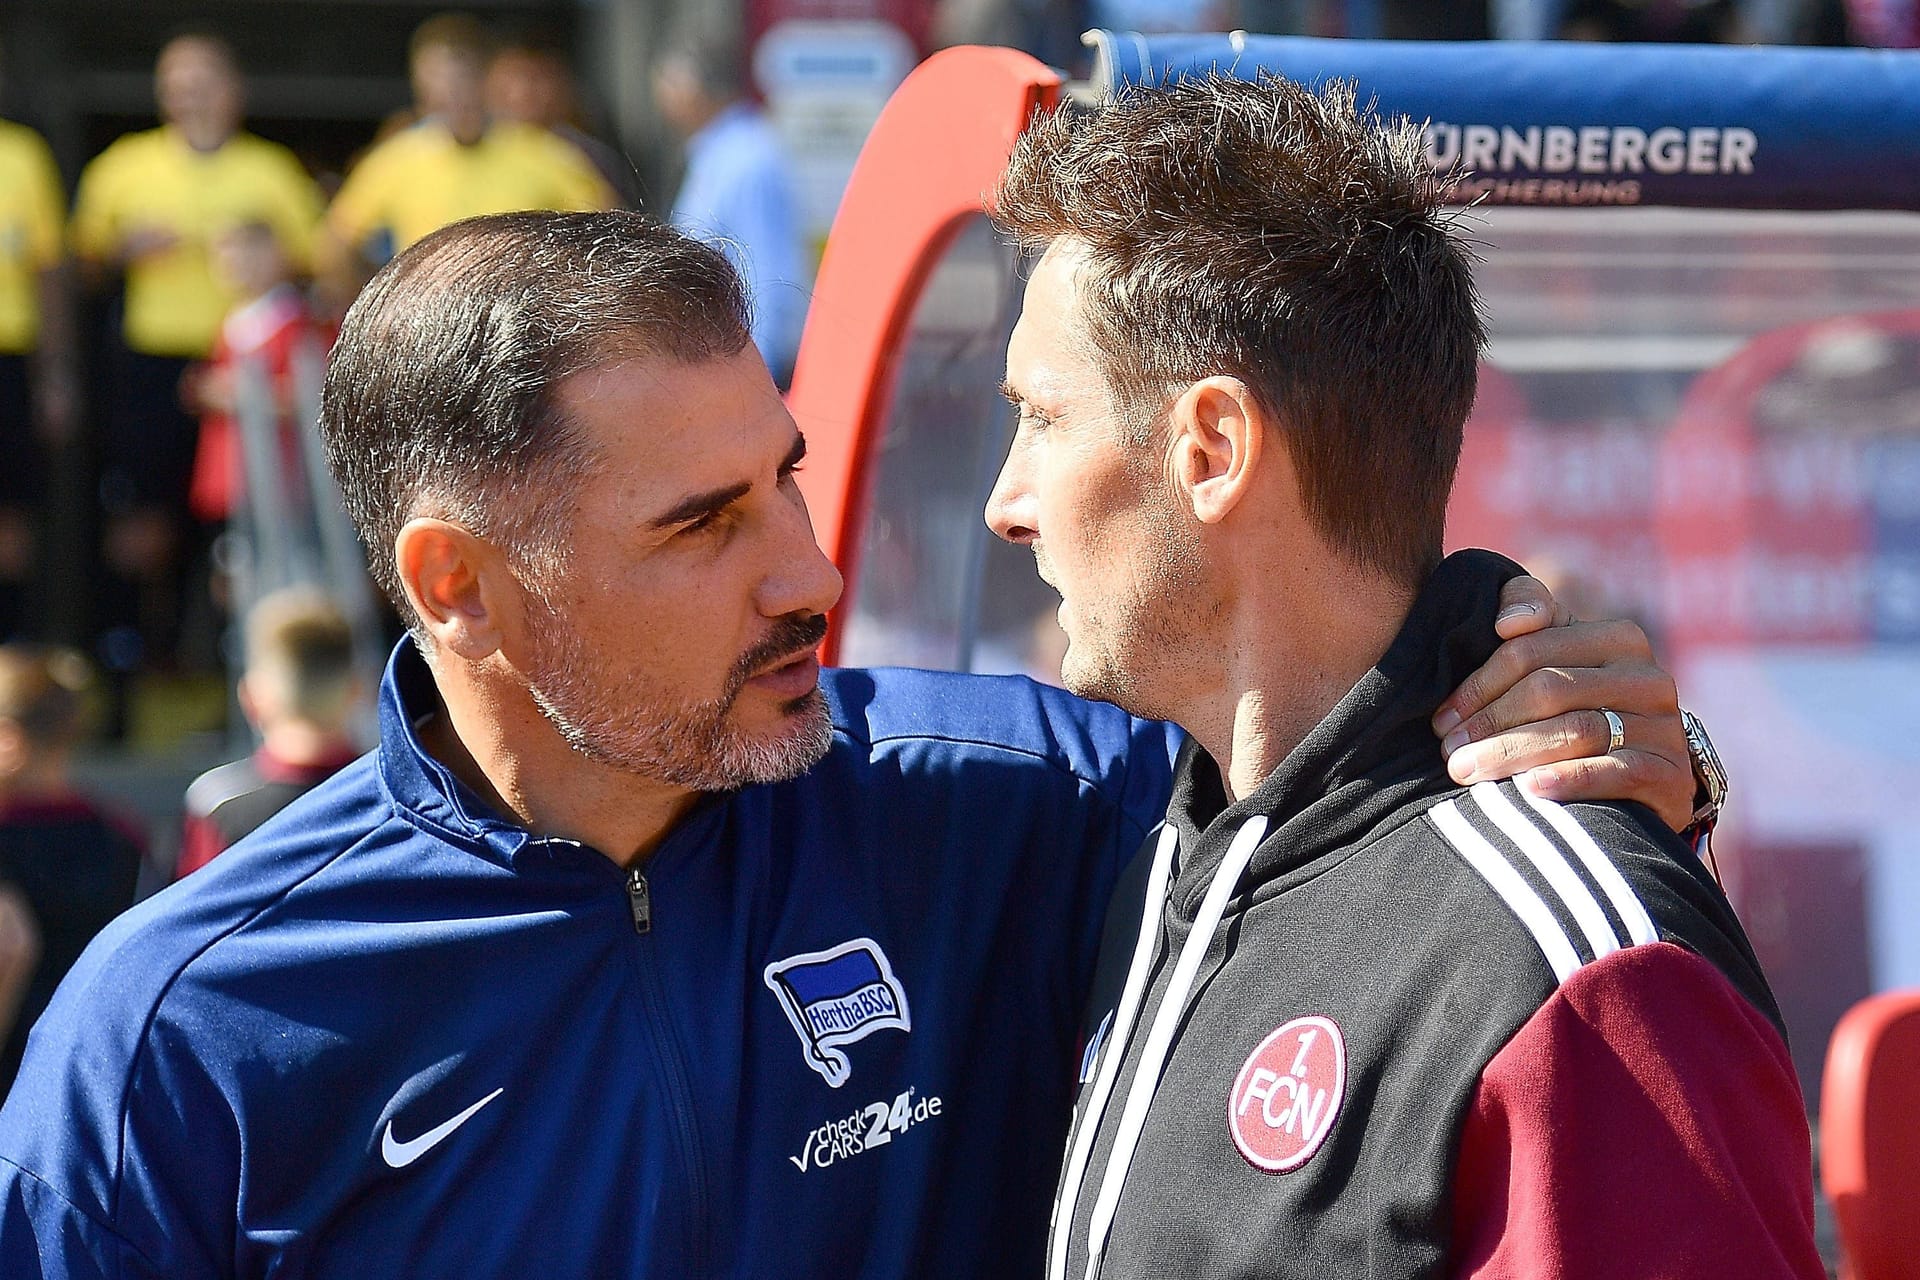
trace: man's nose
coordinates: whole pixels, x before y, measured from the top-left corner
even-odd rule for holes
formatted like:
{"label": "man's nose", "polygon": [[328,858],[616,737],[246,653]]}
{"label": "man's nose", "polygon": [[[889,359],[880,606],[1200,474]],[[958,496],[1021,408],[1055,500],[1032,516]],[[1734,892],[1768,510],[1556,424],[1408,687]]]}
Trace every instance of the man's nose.
{"label": "man's nose", "polygon": [[792,514],[786,523],[777,565],[763,580],[760,595],[760,612],[770,617],[799,613],[825,614],[836,604],[844,590],[844,578],[815,538],[803,499],[791,507]]}
{"label": "man's nose", "polygon": [[985,515],[986,522],[995,534],[1007,541],[1023,545],[1032,541],[1037,535],[1037,511],[1031,488],[1016,468],[1016,455],[1010,454],[1001,470],[986,504]]}

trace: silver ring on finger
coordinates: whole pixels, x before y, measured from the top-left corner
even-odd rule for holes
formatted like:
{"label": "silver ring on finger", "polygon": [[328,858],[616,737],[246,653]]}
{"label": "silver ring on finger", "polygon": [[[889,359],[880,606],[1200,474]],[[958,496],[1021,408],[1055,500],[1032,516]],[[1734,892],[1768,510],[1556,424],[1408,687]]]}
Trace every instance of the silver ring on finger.
{"label": "silver ring on finger", "polygon": [[1605,754],[1611,755],[1621,750],[1625,742],[1624,725],[1620,716],[1613,710],[1602,708],[1598,710],[1605,719],[1610,735]]}

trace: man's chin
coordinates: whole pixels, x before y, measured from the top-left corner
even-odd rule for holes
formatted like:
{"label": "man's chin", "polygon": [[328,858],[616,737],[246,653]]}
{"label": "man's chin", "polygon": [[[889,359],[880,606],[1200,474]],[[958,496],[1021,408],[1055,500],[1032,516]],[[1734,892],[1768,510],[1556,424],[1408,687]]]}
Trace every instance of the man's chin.
{"label": "man's chin", "polygon": [[1158,714],[1144,705],[1139,688],[1107,654],[1100,654],[1093,661],[1079,658],[1070,644],[1061,666],[1061,685],[1069,692],[1081,698],[1114,704],[1133,715],[1151,719],[1165,719],[1165,714]]}
{"label": "man's chin", "polygon": [[832,744],[832,729],[824,694],[817,688],[787,702],[778,709],[779,724],[753,733],[737,729],[726,751],[725,769],[735,786],[759,785],[787,781],[804,773],[825,757]]}
{"label": "man's chin", "polygon": [[1062,687],[1079,697],[1103,701],[1116,701],[1116,682],[1109,667],[1103,663],[1085,660],[1070,641],[1067,651],[1062,658],[1060,676]]}

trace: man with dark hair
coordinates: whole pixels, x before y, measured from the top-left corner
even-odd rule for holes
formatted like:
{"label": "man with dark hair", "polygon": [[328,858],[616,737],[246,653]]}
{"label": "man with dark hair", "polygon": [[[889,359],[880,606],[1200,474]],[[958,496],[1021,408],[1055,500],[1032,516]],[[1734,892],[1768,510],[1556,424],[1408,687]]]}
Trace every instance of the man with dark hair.
{"label": "man with dark hair", "polygon": [[[1449,771],[1428,745],[1454,685],[1494,649],[1500,591],[1520,568],[1484,551],[1441,557],[1445,509],[1484,340],[1468,260],[1412,126],[1357,111],[1352,89],[1210,78],[1040,122],[1021,139],[998,196],[1000,225],[1040,256],[1007,357],[1007,388],[1022,421],[988,511],[996,532],[1033,548],[1041,574],[1061,591],[1067,687],[1187,728],[1167,821],[1128,872],[1097,969],[1081,1091],[1048,1252],[1047,1276],[1817,1277],[1806,1117],[1774,1001],[1732,910],[1690,849],[1638,804],[1556,804],[1565,776],[1496,784],[1469,758]],[[1633,715],[1601,710],[1569,723],[1624,771],[1660,739]]]}
{"label": "man with dark hair", "polygon": [[[632,214],[504,214],[431,234],[384,269],[349,311],[328,372],[321,431],[378,580],[411,625],[381,691],[381,745],[193,876],[130,913],[84,961],[36,1032],[27,1072],[0,1119],[0,1271],[9,1276],[983,1276],[1030,1272],[1039,1261],[1099,923],[1118,868],[1165,808],[1172,731],[1028,682],[909,671],[819,671],[814,654],[842,580],[815,543],[795,477],[805,446],[749,339],[744,292],[720,253]],[[1630,692],[1617,671],[1573,678],[1574,700]],[[1650,784],[1674,801],[1678,771]]]}

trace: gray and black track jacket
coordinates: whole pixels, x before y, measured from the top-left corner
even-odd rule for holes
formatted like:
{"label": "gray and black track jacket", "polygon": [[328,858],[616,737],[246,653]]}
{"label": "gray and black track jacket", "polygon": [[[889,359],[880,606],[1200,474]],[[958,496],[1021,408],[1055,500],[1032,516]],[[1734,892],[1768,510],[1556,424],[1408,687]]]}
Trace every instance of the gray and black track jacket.
{"label": "gray and black track jacket", "polygon": [[1123,881],[1103,947],[1073,1132],[1055,1211],[1048,1280],[1127,1277],[1816,1277],[1806,1119],[1774,1001],[1731,907],[1691,853],[1643,807],[1537,801],[1510,783],[1452,784],[1428,721],[1443,697],[1492,652],[1499,587],[1518,567],[1486,552],[1465,552],[1437,568],[1389,651],[1255,793],[1228,805],[1217,764],[1191,742],[1180,759],[1170,813]]}

